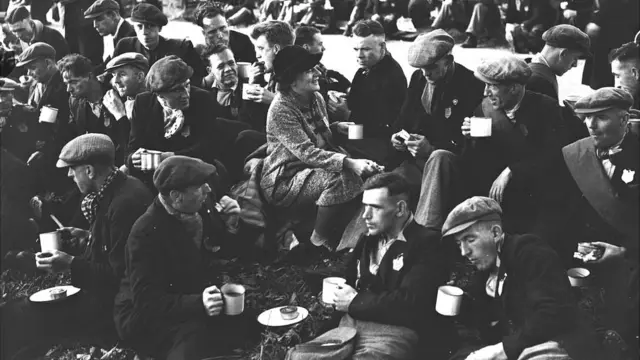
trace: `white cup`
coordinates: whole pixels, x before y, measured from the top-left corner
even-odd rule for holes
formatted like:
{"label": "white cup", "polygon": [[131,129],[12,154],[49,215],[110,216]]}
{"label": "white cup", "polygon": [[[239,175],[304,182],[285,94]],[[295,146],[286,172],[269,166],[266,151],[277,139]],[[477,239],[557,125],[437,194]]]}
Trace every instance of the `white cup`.
{"label": "white cup", "polygon": [[43,106],[40,111],[39,122],[42,123],[49,123],[53,124],[56,123],[57,116],[58,112],[58,109],[51,107],[47,106]]}
{"label": "white cup", "polygon": [[446,285],[438,287],[438,291],[436,305],[436,311],[441,314],[447,316],[455,316],[459,314],[463,296],[463,290],[454,286]]}
{"label": "white cup", "polygon": [[49,252],[53,250],[60,250],[62,245],[61,232],[59,231],[52,231],[54,232],[43,233],[39,235],[41,247],[41,252]]}
{"label": "white cup", "polygon": [[333,298],[334,298],[335,291],[339,289],[342,285],[346,284],[346,280],[344,278],[336,277],[328,277],[323,280],[322,298],[322,302],[326,304],[334,304]]}
{"label": "white cup", "polygon": [[359,124],[350,124],[348,128],[348,139],[352,140],[356,140],[363,139],[363,125]]}
{"label": "white cup", "polygon": [[570,283],[572,287],[582,287],[588,285],[588,283],[590,272],[588,269],[582,268],[572,268],[566,271],[569,278]]}
{"label": "white cup", "polygon": [[251,63],[247,62],[237,62],[237,69],[238,77],[241,79],[248,79],[249,77],[249,68],[251,67]]}
{"label": "white cup", "polygon": [[223,296],[224,304],[224,313],[227,315],[239,315],[244,311],[244,307],[245,289],[242,285],[234,284],[226,284],[222,286],[221,291]]}
{"label": "white cup", "polygon": [[247,83],[243,84],[242,93],[242,99],[245,100],[250,100],[249,95],[249,91],[256,90],[254,89],[260,88],[260,85],[258,84],[245,84]]}
{"label": "white cup", "polygon": [[492,134],[492,118],[476,117],[470,117],[470,133],[472,137],[490,137]]}

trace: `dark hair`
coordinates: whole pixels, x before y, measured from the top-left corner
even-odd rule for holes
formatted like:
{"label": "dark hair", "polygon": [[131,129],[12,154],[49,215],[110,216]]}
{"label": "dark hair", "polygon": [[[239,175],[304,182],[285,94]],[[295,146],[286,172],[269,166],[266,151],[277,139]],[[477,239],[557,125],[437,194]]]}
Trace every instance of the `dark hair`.
{"label": "dark hair", "polygon": [[31,18],[31,15],[28,9],[24,6],[21,6],[14,8],[7,14],[6,15],[6,22],[10,24],[15,24],[15,23],[23,21],[23,20]]}
{"label": "dark hair", "polygon": [[209,57],[216,54],[219,54],[227,50],[231,51],[233,54],[233,52],[228,46],[220,44],[216,44],[218,45],[207,45],[202,52],[201,56],[204,62],[207,63],[209,62]]}
{"label": "dark hair", "polygon": [[408,200],[410,195],[410,186],[405,177],[397,173],[387,172],[372,176],[366,180],[363,186],[363,190],[368,190],[384,188],[388,189],[389,195],[392,196],[405,196]]}
{"label": "dark hair", "polygon": [[363,37],[367,37],[371,35],[376,36],[385,36],[385,32],[383,26],[379,22],[372,20],[368,19],[366,20],[362,20],[357,22],[353,28],[352,32],[354,36]]}
{"label": "dark hair", "polygon": [[304,45],[310,45],[313,41],[313,37],[317,34],[321,34],[320,30],[315,27],[311,26],[299,26],[295,31],[295,45],[303,46]]}
{"label": "dark hair", "polygon": [[609,55],[609,62],[613,62],[615,60],[622,61],[635,60],[636,62],[640,60],[640,45],[636,43],[632,42],[627,42],[629,43],[624,44],[620,47],[612,50]]}
{"label": "dark hair", "polygon": [[225,14],[218,2],[210,1],[200,2],[197,6],[194,13],[195,20],[197,26],[204,27],[203,22],[204,18],[210,18],[215,17],[219,15],[225,17]]}
{"label": "dark hair", "polygon": [[288,46],[294,44],[295,37],[293,29],[290,24],[282,21],[270,20],[255,25],[250,34],[250,36],[253,40],[257,40],[260,36],[265,35],[267,41],[272,45]]}
{"label": "dark hair", "polygon": [[70,54],[65,56],[57,62],[57,67],[60,73],[68,72],[74,76],[85,77],[89,77],[93,72],[93,66],[90,60],[84,56],[77,54]]}

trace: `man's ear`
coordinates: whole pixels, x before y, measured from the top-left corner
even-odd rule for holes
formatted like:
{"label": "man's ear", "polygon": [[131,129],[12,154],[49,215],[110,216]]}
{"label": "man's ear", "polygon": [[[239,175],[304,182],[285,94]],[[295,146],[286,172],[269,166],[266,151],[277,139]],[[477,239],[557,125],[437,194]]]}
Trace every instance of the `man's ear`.
{"label": "man's ear", "polygon": [[640,81],[640,69],[639,69],[636,67],[632,67],[631,69],[633,76],[636,81]]}
{"label": "man's ear", "polygon": [[306,50],[309,51],[310,47],[308,44],[305,44],[301,46]]}
{"label": "man's ear", "polygon": [[494,224],[491,228],[492,236],[493,234],[494,239],[497,239],[501,237],[503,233],[503,230],[500,224]]}
{"label": "man's ear", "polygon": [[96,175],[96,170],[94,166],[92,165],[88,165],[85,169],[87,175],[89,179],[95,179]]}
{"label": "man's ear", "polygon": [[274,54],[277,54],[281,49],[280,45],[278,44],[274,44],[273,49],[274,47]]}
{"label": "man's ear", "polygon": [[180,191],[174,190],[170,190],[169,195],[170,199],[175,203],[182,199],[182,194]]}
{"label": "man's ear", "polygon": [[405,215],[408,211],[408,205],[406,200],[400,200],[398,203],[398,210],[396,214],[397,217],[401,217]]}

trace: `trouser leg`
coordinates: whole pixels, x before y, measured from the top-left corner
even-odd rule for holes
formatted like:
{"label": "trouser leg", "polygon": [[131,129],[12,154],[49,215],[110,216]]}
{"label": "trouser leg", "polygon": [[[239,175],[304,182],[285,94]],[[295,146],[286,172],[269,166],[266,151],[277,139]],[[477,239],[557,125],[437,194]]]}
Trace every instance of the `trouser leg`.
{"label": "trouser leg", "polygon": [[455,195],[460,192],[459,176],[459,167],[457,161],[457,156],[451,152],[444,150],[435,150],[430,156],[424,167],[421,190],[417,208],[415,214],[415,219],[417,223],[431,229],[440,230],[448,213],[457,203],[458,197]]}
{"label": "trouser leg", "polygon": [[486,30],[486,17],[489,9],[488,6],[478,1],[474,6],[472,14],[466,33],[471,34],[477,37],[483,35]]}

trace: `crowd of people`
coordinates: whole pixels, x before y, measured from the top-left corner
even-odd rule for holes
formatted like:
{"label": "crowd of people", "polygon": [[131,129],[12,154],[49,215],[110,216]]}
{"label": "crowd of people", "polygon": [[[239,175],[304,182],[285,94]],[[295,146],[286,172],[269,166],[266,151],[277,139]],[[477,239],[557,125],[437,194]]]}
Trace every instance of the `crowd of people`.
{"label": "crowd of people", "polygon": [[[24,299],[2,305],[2,358],[19,357],[66,337],[119,340],[145,357],[175,359],[205,359],[260,337],[252,308],[237,316],[224,315],[220,284],[208,267],[212,259],[274,260],[268,254],[280,251],[292,263],[339,254],[345,265],[325,270],[348,281],[333,294],[338,327],[357,329],[351,358],[501,360],[604,359],[593,325],[578,308],[565,270],[575,265],[578,243],[589,242],[604,249],[601,258],[585,262],[605,291],[604,325],[625,339],[629,358],[637,358],[638,322],[638,272],[640,152],[638,121],[640,97],[640,44],[602,25],[598,39],[570,24],[540,28],[542,45],[530,62],[505,51],[469,70],[453,57],[454,39],[441,28],[417,36],[404,59],[392,56],[387,47],[385,21],[360,18],[370,4],[357,2],[348,28],[359,68],[352,80],[320,63],[325,50],[321,31],[311,26],[292,27],[289,21],[267,20],[253,25],[248,36],[230,29],[230,19],[246,13],[211,2],[199,3],[194,17],[205,38],[206,46],[194,47],[190,40],[164,38],[159,32],[169,21],[156,2],[137,2],[126,21],[117,0],[62,1],[68,17],[80,10],[83,21],[66,23],[64,36],[35,19],[25,6],[13,6],[5,17],[3,47],[17,53],[16,66],[5,73],[0,88],[2,265],[30,272],[70,273],[71,281],[83,294],[53,308],[37,306]],[[453,263],[465,260],[477,269],[457,320],[479,328],[481,343],[461,343],[452,319],[435,311],[438,288],[448,282]],[[558,79],[584,57],[599,67],[606,37],[614,37],[618,47],[606,51],[607,74],[589,95],[560,104]],[[63,248],[45,253],[37,252],[37,234],[57,230],[64,236]],[[473,122],[478,118],[491,119],[488,133],[477,135]],[[473,16],[490,17],[484,1],[475,5]],[[406,62],[415,69],[408,82],[398,61]],[[49,217],[53,215],[66,227],[60,228]]]}

